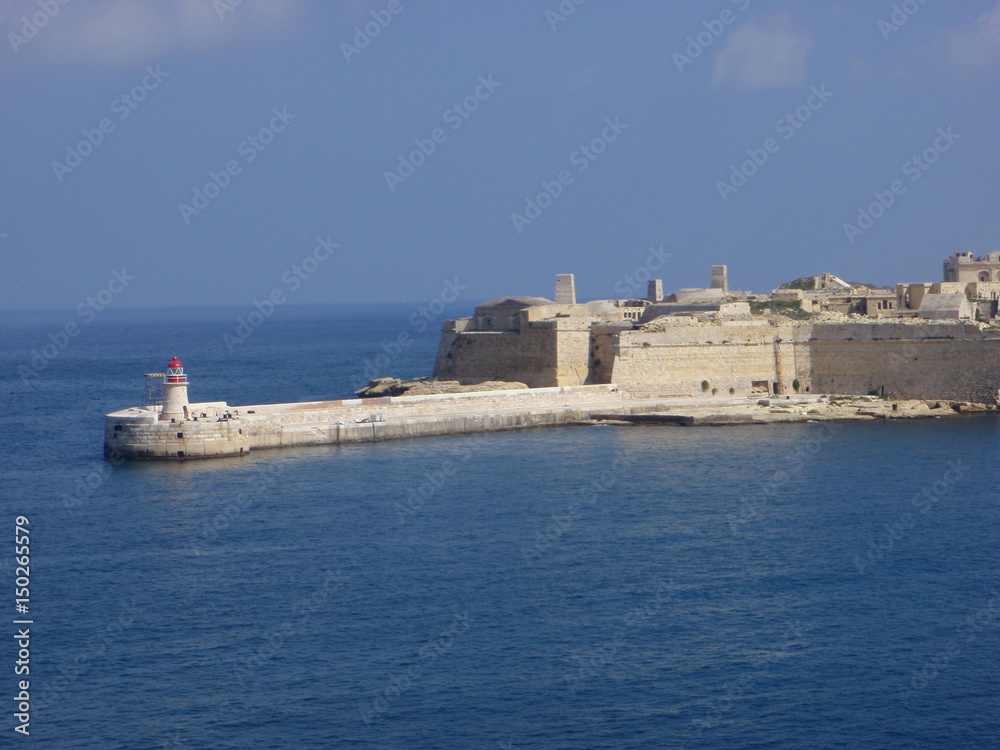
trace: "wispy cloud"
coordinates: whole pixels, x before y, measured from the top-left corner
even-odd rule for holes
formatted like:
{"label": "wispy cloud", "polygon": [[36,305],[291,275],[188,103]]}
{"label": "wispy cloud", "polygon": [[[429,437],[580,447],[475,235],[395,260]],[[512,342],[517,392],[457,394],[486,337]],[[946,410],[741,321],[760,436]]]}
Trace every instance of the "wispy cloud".
{"label": "wispy cloud", "polygon": [[[113,65],[145,62],[177,49],[200,48],[230,40],[272,35],[287,27],[295,15],[300,0],[177,0],[173,3],[154,0],[103,0],[98,3],[76,2],[58,6],[58,14],[52,14],[36,41],[31,41],[30,48],[51,59],[73,63],[80,62]],[[37,0],[12,0],[0,19],[7,32],[18,34],[25,19],[30,20],[40,11]]]}
{"label": "wispy cloud", "polygon": [[985,69],[1000,61],[1000,2],[996,7],[980,16],[974,24],[954,30],[948,35],[948,44],[951,61],[956,65],[963,68]]}
{"label": "wispy cloud", "polygon": [[751,22],[731,33],[727,39],[725,48],[715,57],[714,82],[718,85],[732,85],[747,91],[751,91],[797,84],[804,80],[808,55],[812,47],[811,39],[807,33],[799,30],[786,18],[779,18],[767,23]]}

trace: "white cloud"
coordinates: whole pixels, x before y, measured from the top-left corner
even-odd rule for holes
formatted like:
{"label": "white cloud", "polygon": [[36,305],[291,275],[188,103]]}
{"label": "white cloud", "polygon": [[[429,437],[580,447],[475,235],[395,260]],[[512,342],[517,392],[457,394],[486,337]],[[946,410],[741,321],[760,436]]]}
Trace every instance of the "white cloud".
{"label": "white cloud", "polygon": [[960,67],[985,68],[1000,60],[1000,2],[994,9],[984,14],[971,26],[953,31],[948,38],[949,51],[952,62]]}
{"label": "white cloud", "polygon": [[[93,62],[112,65],[145,62],[177,48],[197,48],[237,38],[272,35],[284,28],[294,15],[299,0],[176,0],[172,3],[153,0],[104,0],[91,4],[78,0],[62,5],[51,4],[58,8],[24,47],[64,62]],[[25,19],[31,20],[41,9],[36,0],[16,0],[7,7],[3,20],[8,31],[19,35]]]}
{"label": "white cloud", "polygon": [[749,91],[800,84],[805,76],[807,58],[812,46],[808,33],[797,30],[787,19],[779,19],[768,24],[751,22],[732,32],[727,38],[725,48],[715,57],[714,82],[718,85],[731,85]]}

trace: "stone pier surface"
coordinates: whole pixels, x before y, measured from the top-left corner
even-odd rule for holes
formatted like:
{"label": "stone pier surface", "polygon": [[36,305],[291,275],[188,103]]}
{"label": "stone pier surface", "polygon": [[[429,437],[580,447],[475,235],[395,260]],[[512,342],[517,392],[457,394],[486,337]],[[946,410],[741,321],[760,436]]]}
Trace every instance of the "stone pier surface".
{"label": "stone pier surface", "polygon": [[570,424],[588,420],[594,413],[627,413],[630,400],[613,384],[527,389],[244,406],[230,406],[224,402],[194,403],[185,405],[182,418],[161,419],[161,407],[133,407],[107,414],[105,421],[105,456],[151,459],[183,459],[246,455],[253,449],[360,442],[434,435],[461,434]]}
{"label": "stone pier surface", "polygon": [[225,401],[186,405],[183,418],[160,419],[160,407],[131,407],[105,416],[105,456],[144,459],[188,459],[246,455],[253,449],[333,444],[586,424],[732,425],[816,421],[865,421],[953,416],[977,412],[997,412],[997,405],[935,400],[890,400],[867,396],[806,395],[764,399],[721,397],[636,399],[613,384],[596,385],[261,405],[231,407]]}

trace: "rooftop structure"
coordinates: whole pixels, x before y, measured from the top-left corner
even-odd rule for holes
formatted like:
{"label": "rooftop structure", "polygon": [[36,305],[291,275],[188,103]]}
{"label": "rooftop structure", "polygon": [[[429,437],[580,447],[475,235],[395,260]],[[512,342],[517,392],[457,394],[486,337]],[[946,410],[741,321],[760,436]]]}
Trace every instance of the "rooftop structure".
{"label": "rooftop structure", "polygon": [[949,282],[1000,282],[1000,252],[993,252],[981,257],[975,257],[971,252],[958,252],[944,261],[944,281]]}

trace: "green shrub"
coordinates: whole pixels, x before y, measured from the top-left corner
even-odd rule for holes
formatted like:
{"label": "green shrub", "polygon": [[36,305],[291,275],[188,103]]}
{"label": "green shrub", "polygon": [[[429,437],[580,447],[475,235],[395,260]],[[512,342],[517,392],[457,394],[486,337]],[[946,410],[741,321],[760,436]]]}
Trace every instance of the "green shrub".
{"label": "green shrub", "polygon": [[708,380],[703,380],[701,384],[701,388],[703,392],[707,392],[710,388],[710,384]]}

